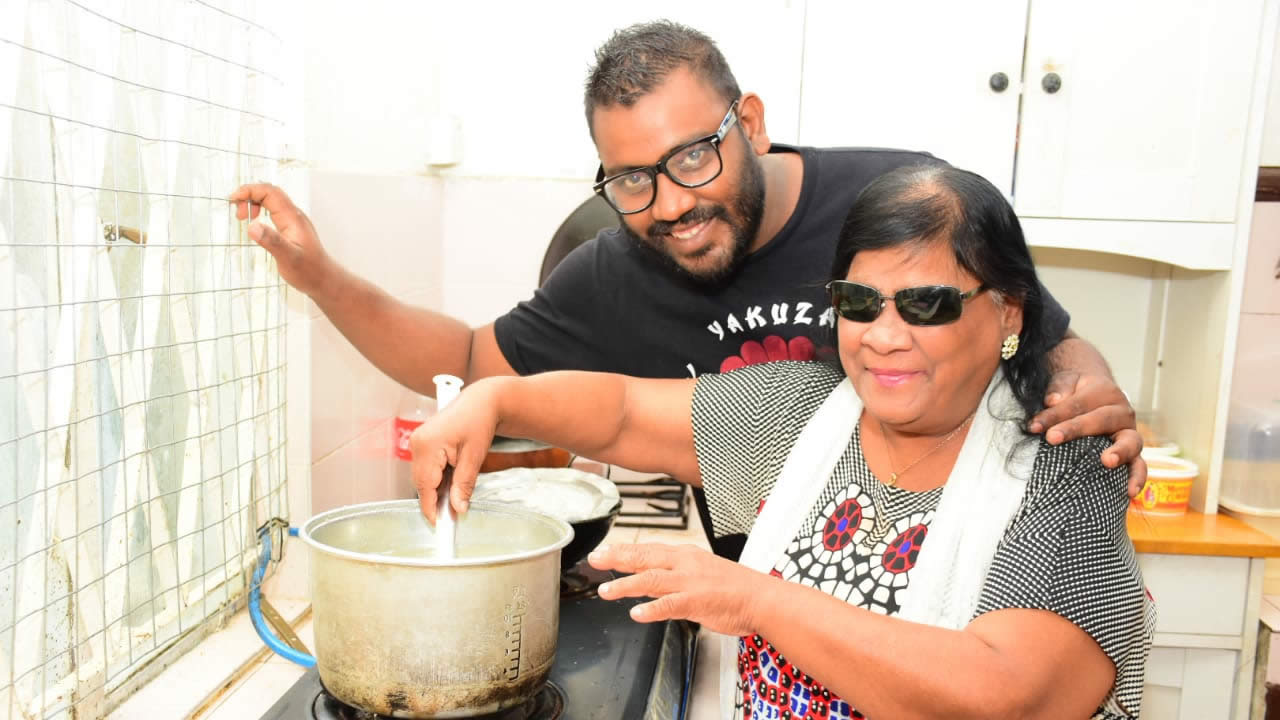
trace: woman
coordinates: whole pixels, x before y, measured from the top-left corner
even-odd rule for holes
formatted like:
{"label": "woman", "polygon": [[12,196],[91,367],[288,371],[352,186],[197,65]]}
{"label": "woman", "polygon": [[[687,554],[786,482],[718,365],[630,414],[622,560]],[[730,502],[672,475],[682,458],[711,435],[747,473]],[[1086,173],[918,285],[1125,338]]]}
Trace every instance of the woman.
{"label": "woman", "polygon": [[644,380],[604,374],[562,373],[481,381],[413,437],[415,479],[424,498],[433,497],[446,467],[453,466],[452,506],[462,511],[492,434],[535,437],[620,466],[667,473],[706,490],[715,533],[750,532],[739,565],[689,546],[642,545],[601,548],[589,558],[594,566],[633,574],[600,587],[601,598],[653,597],[631,611],[639,622],[685,617],[734,639],[720,669],[725,714],[740,717],[1045,717],[1137,718],[1154,617],[1125,528],[1127,470],[1103,467],[1104,438],[1087,437],[1054,447],[1020,430],[1041,405],[1047,380],[1047,341],[1040,329],[1041,301],[1035,271],[1015,215],[996,188],[973,174],[947,167],[894,170],[861,193],[842,228],[830,285],[839,368],[817,363],[772,363],[692,380]]}

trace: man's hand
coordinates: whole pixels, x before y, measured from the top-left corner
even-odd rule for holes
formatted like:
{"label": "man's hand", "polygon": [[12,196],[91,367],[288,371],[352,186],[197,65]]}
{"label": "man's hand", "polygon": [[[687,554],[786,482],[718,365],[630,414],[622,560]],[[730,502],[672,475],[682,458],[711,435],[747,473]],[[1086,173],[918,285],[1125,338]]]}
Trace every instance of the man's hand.
{"label": "man's hand", "polygon": [[228,199],[236,205],[236,217],[241,220],[257,218],[264,207],[269,214],[275,230],[259,222],[252,223],[248,230],[248,235],[276,259],[278,270],[285,281],[309,296],[323,288],[329,275],[333,273],[334,265],[324,250],[313,225],[304,213],[295,206],[284,191],[270,184],[250,184],[239,187]]}
{"label": "man's hand", "polygon": [[771,584],[784,581],[755,571],[693,545],[643,544],[624,544],[598,547],[588,557],[589,564],[598,569],[630,574],[602,585],[598,589],[599,597],[608,600],[633,597],[652,597],[653,601],[634,606],[629,614],[638,622],[655,622],[670,619],[688,619],[716,632],[732,636],[748,635],[757,632],[756,614]]}
{"label": "man's hand", "polygon": [[1084,375],[1072,370],[1062,370],[1052,375],[1045,398],[1046,409],[1033,417],[1028,429],[1035,433],[1044,432],[1050,445],[1057,445],[1079,437],[1094,435],[1109,435],[1114,442],[1102,455],[1103,466],[1114,468],[1127,463],[1130,470],[1129,495],[1134,498],[1144,485],[1147,473],[1146,465],[1140,454],[1144,443],[1136,428],[1135,413],[1124,394],[1109,376]]}

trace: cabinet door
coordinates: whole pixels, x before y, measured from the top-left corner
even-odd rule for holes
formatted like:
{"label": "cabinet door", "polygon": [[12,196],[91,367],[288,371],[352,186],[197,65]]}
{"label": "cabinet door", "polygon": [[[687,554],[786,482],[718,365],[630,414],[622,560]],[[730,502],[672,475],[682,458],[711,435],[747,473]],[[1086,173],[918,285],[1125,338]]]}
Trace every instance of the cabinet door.
{"label": "cabinet door", "polygon": [[[1028,0],[994,0],[978,5],[941,0],[900,3],[813,1],[806,6],[799,142],[822,146],[873,146],[927,151],[957,166],[980,173],[1009,195],[1013,173],[1020,73]],[[989,78],[998,71],[1007,77],[1008,86],[1000,93],[992,89]]]}
{"label": "cabinet door", "polygon": [[1155,720],[1201,720],[1207,718],[1231,719],[1235,677],[1235,669],[1239,654],[1235,651],[1215,649],[1162,647],[1152,647],[1147,664],[1141,712],[1141,718]]}
{"label": "cabinet door", "polygon": [[[1234,222],[1262,14],[1262,0],[1211,2],[1194,0],[1036,0],[1031,10],[1028,26],[1023,101],[1015,183],[1015,207],[1022,216],[1097,219],[1184,220]],[[1052,73],[1061,80],[1055,93],[1043,84]]]}

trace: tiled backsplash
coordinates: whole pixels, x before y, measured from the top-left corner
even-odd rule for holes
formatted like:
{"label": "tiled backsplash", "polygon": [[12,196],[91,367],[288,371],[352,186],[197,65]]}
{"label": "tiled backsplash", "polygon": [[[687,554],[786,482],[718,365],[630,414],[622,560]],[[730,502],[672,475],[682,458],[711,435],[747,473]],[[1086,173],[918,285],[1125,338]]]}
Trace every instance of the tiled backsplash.
{"label": "tiled backsplash", "polygon": [[[350,270],[375,283],[402,300],[425,307],[438,308],[441,303],[441,180],[423,176],[371,176],[318,171],[311,173],[308,211],[328,252]],[[391,422],[405,390],[364,359],[316,308],[311,314],[311,505],[313,513],[351,503],[407,496],[405,489],[395,490],[395,466],[391,445]]]}
{"label": "tiled backsplash", "polygon": [[[589,183],[551,180],[454,178],[449,176],[375,176],[319,171],[311,172],[311,190],[307,208],[327,251],[345,266],[400,299],[418,306],[442,310],[476,327],[487,323],[533,293],[543,256],[553,234],[567,215],[590,195]],[[404,482],[405,467],[391,455],[391,421],[406,390],[367,362],[314,307],[311,322],[311,382],[312,511],[317,512],[350,503],[412,496],[412,488]]]}

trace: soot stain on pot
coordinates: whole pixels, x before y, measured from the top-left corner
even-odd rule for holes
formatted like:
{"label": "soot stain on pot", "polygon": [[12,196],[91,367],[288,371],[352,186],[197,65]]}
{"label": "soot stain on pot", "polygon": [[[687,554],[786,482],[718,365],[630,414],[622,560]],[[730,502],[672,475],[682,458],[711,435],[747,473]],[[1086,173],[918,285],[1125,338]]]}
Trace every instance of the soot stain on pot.
{"label": "soot stain on pot", "polygon": [[386,694],[385,699],[386,704],[393,712],[406,710],[410,709],[410,705],[409,696],[402,690],[397,689],[391,691]]}
{"label": "soot stain on pot", "polygon": [[518,682],[499,686],[460,688],[451,689],[411,687],[397,688],[389,690],[377,697],[362,696],[358,693],[329,692],[341,700],[364,710],[386,716],[403,717],[430,717],[442,712],[455,711],[461,708],[490,708],[485,712],[497,712],[524,703],[537,692],[546,681],[550,673],[549,666],[542,671],[524,676]]}
{"label": "soot stain on pot", "polygon": [[496,687],[476,688],[468,692],[459,692],[455,697],[458,705],[464,707],[487,707],[495,704],[498,709],[503,709],[523,702],[541,687],[549,673],[542,673],[534,677],[527,676],[514,684]]}

